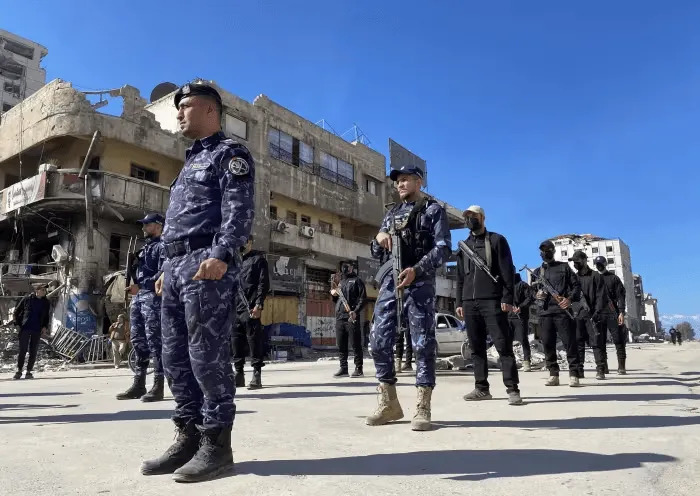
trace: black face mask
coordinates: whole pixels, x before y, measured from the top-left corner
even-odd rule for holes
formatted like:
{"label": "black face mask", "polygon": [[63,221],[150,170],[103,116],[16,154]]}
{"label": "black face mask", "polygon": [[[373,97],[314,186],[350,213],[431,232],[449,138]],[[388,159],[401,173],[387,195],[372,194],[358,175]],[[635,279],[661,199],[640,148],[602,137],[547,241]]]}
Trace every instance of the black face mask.
{"label": "black face mask", "polygon": [[343,266],[341,269],[341,273],[344,278],[348,278],[351,272],[351,271],[350,267],[346,266]]}
{"label": "black face mask", "polygon": [[478,231],[481,229],[482,225],[479,219],[474,217],[467,217],[465,221],[465,224],[467,228],[468,228],[473,232]]}
{"label": "black face mask", "polygon": [[552,251],[540,251],[540,255],[543,261],[548,262],[550,262],[554,260],[554,252]]}
{"label": "black face mask", "polygon": [[587,266],[586,262],[582,261],[574,261],[574,267],[575,267],[577,271],[581,271]]}
{"label": "black face mask", "polygon": [[600,273],[604,273],[606,270],[606,266],[601,264],[596,264],[596,268]]}

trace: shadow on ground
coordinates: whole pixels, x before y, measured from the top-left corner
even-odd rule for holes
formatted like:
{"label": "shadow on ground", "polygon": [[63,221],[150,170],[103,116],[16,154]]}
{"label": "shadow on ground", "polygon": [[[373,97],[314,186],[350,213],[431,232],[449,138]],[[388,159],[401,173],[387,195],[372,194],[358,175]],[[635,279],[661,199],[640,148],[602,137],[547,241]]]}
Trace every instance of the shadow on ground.
{"label": "shadow on ground", "polygon": [[[165,419],[170,419],[174,412],[173,408],[166,410],[143,410],[123,411],[108,413],[101,413],[71,414],[44,416],[32,416],[0,417],[0,425],[32,423],[41,424],[66,423],[84,423],[118,421],[150,420]],[[236,415],[255,413],[251,411],[245,411],[237,410]]]}
{"label": "shadow on ground", "polygon": [[61,396],[78,395],[83,394],[80,392],[35,392],[33,393],[0,393],[0,398],[10,398],[33,397]]}
{"label": "shadow on ground", "polygon": [[571,473],[602,472],[638,468],[647,463],[669,463],[677,460],[670,456],[652,453],[625,453],[610,455],[560,450],[526,449],[511,450],[462,450],[428,451],[319,459],[276,460],[243,462],[236,464],[236,473],[241,474],[247,473],[262,476],[336,475],[345,476],[387,476],[444,475],[453,480],[476,481],[494,478],[519,477]]}
{"label": "shadow on ground", "polygon": [[12,404],[4,404],[0,403],[0,411],[15,410],[45,409],[52,409],[73,408],[78,406],[77,404],[59,405],[33,404],[20,403]]}
{"label": "shadow on ground", "polygon": [[297,392],[263,393],[255,393],[241,392],[235,396],[236,398],[243,399],[263,399],[267,400],[282,399],[324,398],[325,397],[352,396],[362,396],[375,395],[375,392],[356,392],[334,391],[301,391]]}
{"label": "shadow on ground", "polygon": [[436,429],[443,428],[517,428],[527,430],[552,430],[567,429],[580,430],[603,429],[624,429],[645,428],[674,427],[696,425],[700,425],[700,416],[679,417],[675,416],[640,416],[591,417],[558,419],[521,420],[475,421],[434,421],[433,424]]}
{"label": "shadow on ground", "polygon": [[652,393],[645,394],[641,393],[637,394],[631,393],[630,394],[624,393],[620,394],[614,393],[609,394],[567,395],[553,397],[536,397],[528,398],[528,403],[555,403],[562,402],[591,401],[635,401],[640,402],[664,400],[680,400],[689,399],[700,400],[700,395],[690,394]]}

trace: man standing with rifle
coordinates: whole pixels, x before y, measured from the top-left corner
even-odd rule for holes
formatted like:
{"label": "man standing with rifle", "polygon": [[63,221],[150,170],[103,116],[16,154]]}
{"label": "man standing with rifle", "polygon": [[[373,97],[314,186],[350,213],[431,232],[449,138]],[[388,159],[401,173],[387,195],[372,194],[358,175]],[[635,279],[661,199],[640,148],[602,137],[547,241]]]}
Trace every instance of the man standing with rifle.
{"label": "man standing with rifle", "polygon": [[508,322],[513,336],[513,340],[521,343],[523,351],[523,355],[522,372],[531,372],[531,350],[529,340],[529,329],[531,298],[531,290],[529,285],[523,280],[513,266],[514,274],[514,294],[513,307],[511,311],[508,315]]}
{"label": "man standing with rifle", "polygon": [[605,380],[605,365],[603,351],[606,345],[605,340],[606,332],[601,321],[607,302],[602,276],[588,267],[587,256],[582,250],[577,250],[568,260],[573,262],[581,286],[582,296],[579,303],[573,305],[574,313],[576,317],[576,339],[579,358],[579,379],[584,378],[585,347],[588,343],[593,351],[596,364],[596,379]]}
{"label": "man standing with rifle", "polygon": [[[603,279],[606,293],[608,298],[608,303],[602,315],[603,333],[607,343],[607,330],[611,334],[613,342],[615,346],[618,360],[618,375],[626,375],[626,346],[627,334],[624,319],[626,304],[626,293],[624,285],[616,274],[607,270],[607,259],[602,256],[598,256],[593,260],[597,270],[601,275]],[[607,374],[607,349],[604,347],[604,356],[606,371]]]}
{"label": "man standing with rifle", "polygon": [[572,301],[578,301],[580,297],[580,285],[578,279],[566,262],[554,261],[555,247],[551,239],[540,243],[540,255],[543,261],[543,265],[532,272],[527,266],[523,267],[530,273],[533,278],[531,285],[536,292],[535,299],[538,307],[539,325],[539,332],[544,348],[546,366],[550,374],[546,386],[556,386],[560,385],[556,345],[558,335],[566,349],[570,380],[569,385],[576,388],[580,385],[578,376],[579,366],[579,358],[576,342],[576,333],[573,313],[570,309]]}
{"label": "man standing with rifle", "polygon": [[[131,343],[137,355],[137,367],[132,386],[115,397],[119,400],[134,399],[140,398],[144,402],[162,401],[164,396],[164,372],[162,362],[161,315],[161,297],[155,294],[155,284],[162,272],[162,266],[165,256],[160,238],[165,220],[162,215],[153,213],[138,221],[142,225],[144,235],[148,241],[135,257],[127,256],[127,282],[134,281],[126,289],[133,297],[131,302],[130,315]],[[154,363],[154,380],[152,389],[147,393],[145,385],[147,370],[152,356]]]}
{"label": "man standing with rifle", "polygon": [[395,182],[401,201],[393,206],[385,216],[378,234],[371,244],[371,256],[385,261],[391,252],[392,258],[385,262],[377,276],[381,285],[375,306],[374,321],[370,338],[380,398],[376,411],[365,419],[367,425],[383,425],[403,418],[403,412],[397,397],[393,349],[397,335],[401,328],[401,318],[407,321],[413,344],[416,364],[416,382],[418,401],[416,413],[411,423],[412,430],[423,431],[431,428],[431,397],[435,382],[436,339],[435,334],[435,270],[444,264],[451,253],[451,237],[444,208],[434,201],[425,198],[421,191],[424,171],[414,165],[391,170],[390,177]]}
{"label": "man standing with rifle", "polygon": [[503,380],[506,387],[509,405],[521,405],[522,401],[518,385],[519,381],[517,366],[513,350],[513,334],[508,324],[508,312],[512,310],[514,290],[514,273],[511,252],[506,238],[497,233],[485,230],[485,212],[480,206],[472,205],[462,213],[470,233],[466,241],[460,241],[457,262],[457,301],[461,304],[457,309],[457,316],[464,320],[471,347],[475,381],[475,389],[463,397],[466,402],[492,399],[488,380],[487,337],[490,333],[500,357]]}
{"label": "man standing with rifle", "polygon": [[332,284],[331,294],[336,304],[336,335],[339,352],[340,368],[333,376],[337,378],[348,376],[348,368],[349,340],[352,340],[355,368],[351,377],[363,377],[363,353],[360,323],[360,313],[366,302],[366,288],[362,280],[354,274],[354,268],[351,263],[343,262],[341,268],[341,278],[339,283],[334,280]]}

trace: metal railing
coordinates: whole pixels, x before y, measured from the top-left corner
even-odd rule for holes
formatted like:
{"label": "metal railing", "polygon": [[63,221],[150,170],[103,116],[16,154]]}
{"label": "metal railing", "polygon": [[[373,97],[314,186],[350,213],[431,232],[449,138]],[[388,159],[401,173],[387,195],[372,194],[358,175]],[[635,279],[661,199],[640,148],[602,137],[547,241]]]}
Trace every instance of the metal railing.
{"label": "metal railing", "polygon": [[294,158],[292,154],[276,145],[269,143],[269,153],[271,157],[292,166],[297,167],[306,172],[320,177],[330,182],[338,184],[353,191],[358,191],[358,184],[351,178],[345,176],[335,171],[326,168],[320,165],[307,162],[300,158],[298,160],[298,164],[294,163]]}

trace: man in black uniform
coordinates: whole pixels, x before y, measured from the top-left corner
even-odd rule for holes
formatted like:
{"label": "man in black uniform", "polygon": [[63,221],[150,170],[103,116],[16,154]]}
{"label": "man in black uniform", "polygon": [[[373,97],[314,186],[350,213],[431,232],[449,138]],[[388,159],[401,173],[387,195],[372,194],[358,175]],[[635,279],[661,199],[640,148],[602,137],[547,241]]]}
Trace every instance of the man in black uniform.
{"label": "man in black uniform", "polygon": [[253,239],[251,234],[242,250],[242,264],[239,280],[242,292],[245,296],[246,303],[237,291],[236,298],[237,319],[233,332],[233,351],[235,382],[236,387],[245,387],[244,367],[246,356],[250,354],[253,371],[253,378],[248,385],[249,389],[257,389],[262,388],[261,369],[264,365],[264,351],[265,337],[261,322],[261,315],[266,297],[270,287],[268,263],[263,252],[252,249]]}
{"label": "man in black uniform", "polygon": [[669,333],[670,339],[673,345],[676,345],[677,339],[677,332],[675,328],[671,327],[671,328],[669,331]]}
{"label": "man in black uniform", "polygon": [[[618,361],[618,375],[626,375],[626,344],[627,334],[624,321],[624,317],[626,305],[626,293],[624,285],[617,275],[607,270],[607,260],[604,256],[599,256],[594,259],[596,268],[603,278],[606,293],[608,299],[608,303],[601,317],[603,324],[603,331],[607,342],[607,331],[609,331],[616,349]],[[608,368],[607,355],[607,349],[604,354],[606,373]]]}
{"label": "man in black uniform", "polygon": [[482,269],[460,250],[457,259],[457,300],[461,305],[457,310],[457,316],[465,321],[468,337],[471,344],[475,381],[475,389],[462,398],[466,401],[471,401],[491,399],[488,380],[487,335],[491,335],[501,360],[503,379],[508,395],[509,405],[521,405],[522,401],[518,386],[519,380],[516,361],[513,350],[513,335],[509,326],[507,314],[512,308],[514,288],[514,273],[511,253],[507,240],[500,234],[486,230],[484,210],[480,206],[472,205],[463,213],[466,225],[470,230],[470,234],[465,243],[485,263],[496,282]]}
{"label": "man in black uniform", "polygon": [[531,350],[529,342],[529,310],[531,302],[530,286],[523,280],[518,272],[515,272],[515,267],[513,267],[514,273],[514,292],[513,309],[508,315],[508,321],[513,337],[514,341],[519,341],[523,349],[523,355],[522,372],[531,372]]}
{"label": "man in black uniform", "polygon": [[[360,322],[360,313],[366,302],[366,288],[364,283],[354,272],[354,265],[346,262],[341,265],[341,279],[339,285],[331,289],[331,294],[335,303],[336,319],[336,332],[337,344],[339,351],[340,367],[333,377],[348,377],[348,366],[349,340],[352,339],[355,369],[351,377],[363,377],[363,352]],[[349,308],[346,308],[339,295],[339,291],[343,295]]]}
{"label": "man in black uniform", "polygon": [[573,262],[581,287],[582,294],[579,303],[572,305],[576,319],[576,339],[579,356],[579,379],[584,378],[585,347],[587,343],[592,348],[596,365],[596,379],[605,380],[605,365],[603,351],[605,347],[605,332],[601,320],[607,301],[602,276],[588,267],[587,256],[582,250],[576,250],[569,260]]}
{"label": "man in black uniform", "polygon": [[574,321],[567,313],[573,301],[579,301],[581,289],[578,279],[566,262],[555,261],[554,257],[555,249],[553,242],[548,240],[541,243],[539,248],[543,264],[534,271],[535,275],[548,281],[559,294],[558,298],[549,295],[536,280],[532,281],[533,290],[537,291],[535,296],[538,307],[539,327],[539,332],[544,348],[546,365],[550,375],[546,386],[559,386],[559,369],[556,346],[558,334],[566,350],[570,379],[569,385],[576,388],[580,385],[578,376],[579,366],[579,358],[576,342],[576,334]]}

